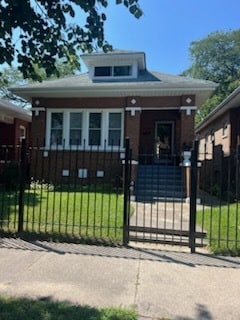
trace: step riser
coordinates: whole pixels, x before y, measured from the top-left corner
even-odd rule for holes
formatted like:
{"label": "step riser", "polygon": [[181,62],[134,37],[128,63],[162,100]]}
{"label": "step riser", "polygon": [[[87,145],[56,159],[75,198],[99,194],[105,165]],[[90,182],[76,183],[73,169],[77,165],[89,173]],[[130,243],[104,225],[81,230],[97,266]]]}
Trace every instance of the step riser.
{"label": "step riser", "polygon": [[147,186],[153,184],[161,186],[164,186],[170,184],[179,184],[179,185],[183,184],[183,179],[177,178],[179,179],[174,178],[170,179],[161,179],[163,178],[158,179],[154,179],[147,177],[148,178],[140,177],[137,180],[137,184],[139,185],[143,185]]}
{"label": "step riser", "polygon": [[185,193],[185,188],[183,180],[183,175],[182,168],[170,166],[140,166],[138,169],[138,174],[135,189],[136,201],[151,201],[158,198],[183,198],[187,195]]}

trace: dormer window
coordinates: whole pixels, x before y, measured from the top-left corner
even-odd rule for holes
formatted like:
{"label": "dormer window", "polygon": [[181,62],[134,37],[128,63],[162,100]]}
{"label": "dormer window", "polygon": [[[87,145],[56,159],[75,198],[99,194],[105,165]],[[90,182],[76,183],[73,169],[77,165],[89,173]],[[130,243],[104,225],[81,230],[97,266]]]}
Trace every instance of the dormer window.
{"label": "dormer window", "polygon": [[108,76],[107,77],[112,75],[111,69],[113,69],[109,66],[105,66],[101,67],[95,67],[95,71],[94,76],[97,77],[104,77]]}
{"label": "dormer window", "polygon": [[114,50],[116,51],[105,53],[101,52],[89,54],[85,54],[81,56],[84,62],[87,67],[89,72],[89,76],[91,80],[99,82],[123,81],[127,81],[131,79],[137,79],[139,74],[142,70],[146,70],[145,55],[143,52],[128,51],[118,50]]}
{"label": "dormer window", "polygon": [[131,65],[127,65],[125,66],[95,66],[94,71],[94,76],[97,77],[128,77],[132,76],[132,67]]}
{"label": "dormer window", "polygon": [[114,75],[115,76],[131,76],[132,74],[132,67],[130,66],[115,66],[113,67]]}

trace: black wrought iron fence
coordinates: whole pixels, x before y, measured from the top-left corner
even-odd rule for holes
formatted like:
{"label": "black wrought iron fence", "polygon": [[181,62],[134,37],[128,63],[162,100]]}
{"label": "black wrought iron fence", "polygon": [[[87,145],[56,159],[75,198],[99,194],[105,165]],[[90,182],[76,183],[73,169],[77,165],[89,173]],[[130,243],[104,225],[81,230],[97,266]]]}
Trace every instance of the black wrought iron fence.
{"label": "black wrought iron fence", "polygon": [[239,154],[237,150],[228,155],[224,154],[221,146],[214,146],[212,153],[206,152],[199,154],[199,166],[198,170],[199,186],[198,194],[199,204],[197,207],[196,222],[207,234],[208,244],[213,252],[226,253],[236,255],[240,255],[240,177]]}
{"label": "black wrought iron fence", "polygon": [[27,146],[24,141],[22,146],[1,146],[0,189],[0,228],[2,232],[25,232],[44,236],[71,237],[75,238],[114,241],[122,241],[123,233],[123,204],[122,183],[123,171],[120,147],[107,147],[94,149],[85,147],[68,148],[51,148],[47,150],[39,146]]}
{"label": "black wrought iron fence", "polygon": [[[211,154],[206,152],[197,154],[197,142],[192,152],[191,163],[191,168],[180,166],[180,161],[169,164],[156,163],[151,165],[147,163],[131,164],[131,152],[128,139],[124,149],[114,146],[110,147],[105,144],[104,149],[82,146],[73,148],[58,147],[46,149],[40,146],[28,146],[24,143],[20,146],[0,146],[0,233],[17,232],[46,237],[94,240],[121,242],[127,244],[132,238],[132,232],[138,232],[143,238],[137,241],[151,241],[155,239],[159,240],[155,233],[161,233],[164,243],[176,244],[176,236],[181,238],[178,242],[182,245],[182,237],[186,238],[193,253],[198,246],[208,246],[215,252],[235,254],[240,254],[240,219],[239,215],[240,183],[239,148],[229,156],[225,155],[220,147],[215,148]],[[169,191],[170,183],[165,181],[171,181],[170,177],[160,179],[161,165],[164,173],[172,172],[174,191],[163,195],[159,191]],[[176,179],[178,170],[183,178],[181,185],[182,194],[176,193]],[[180,222],[180,229],[176,229],[177,216]],[[134,177],[138,183],[131,184]],[[180,207],[180,214],[176,211]],[[130,194],[135,198],[131,199]]]}

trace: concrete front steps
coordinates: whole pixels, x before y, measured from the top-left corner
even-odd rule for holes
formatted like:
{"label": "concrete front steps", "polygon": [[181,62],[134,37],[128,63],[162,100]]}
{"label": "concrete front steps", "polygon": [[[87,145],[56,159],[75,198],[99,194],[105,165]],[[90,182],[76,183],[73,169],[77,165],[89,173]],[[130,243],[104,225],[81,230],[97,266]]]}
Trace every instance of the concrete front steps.
{"label": "concrete front steps", "polygon": [[185,185],[184,180],[184,172],[182,167],[170,165],[164,165],[158,164],[156,165],[139,165],[138,169],[138,173],[135,188],[135,195],[136,201],[143,202],[150,202],[167,199],[171,199],[180,200],[186,197]]}

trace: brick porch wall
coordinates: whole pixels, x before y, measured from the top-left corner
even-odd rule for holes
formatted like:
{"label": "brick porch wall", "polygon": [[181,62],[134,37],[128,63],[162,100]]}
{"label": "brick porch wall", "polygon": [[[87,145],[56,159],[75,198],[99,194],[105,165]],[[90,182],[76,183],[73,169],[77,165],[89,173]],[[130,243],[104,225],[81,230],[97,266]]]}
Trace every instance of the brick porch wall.
{"label": "brick porch wall", "polygon": [[194,128],[195,124],[195,113],[193,110],[189,116],[185,110],[182,110],[181,113],[181,126],[180,124],[181,130],[181,137],[180,141],[181,145],[181,149],[187,149],[192,147],[195,136]]}
{"label": "brick porch wall", "polygon": [[[102,152],[75,151],[63,150],[56,150],[44,151],[39,148],[35,148],[31,152],[29,159],[31,167],[30,175],[33,181],[38,181],[37,180],[55,184],[89,184],[99,182],[110,183],[116,186],[122,179],[122,164],[119,152],[110,152],[106,153]],[[78,177],[79,169],[86,170],[87,177]],[[103,174],[103,177],[98,177],[97,174]],[[65,177],[63,173],[64,171],[68,173]]]}

